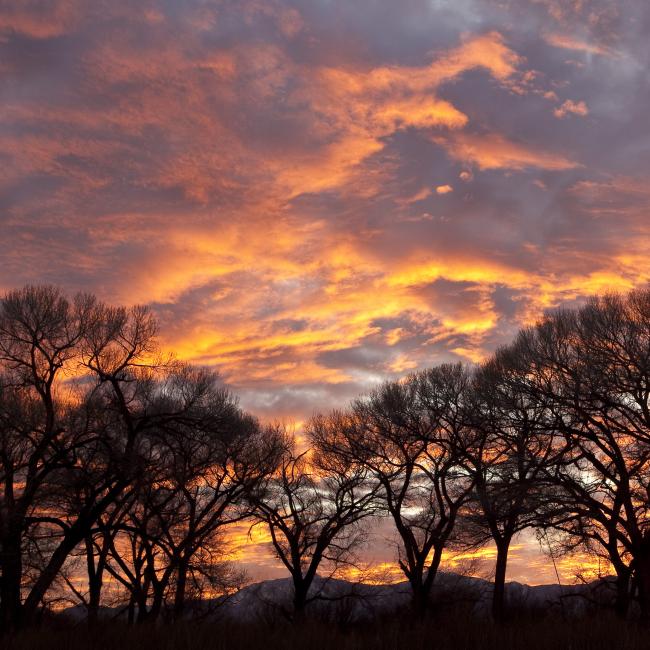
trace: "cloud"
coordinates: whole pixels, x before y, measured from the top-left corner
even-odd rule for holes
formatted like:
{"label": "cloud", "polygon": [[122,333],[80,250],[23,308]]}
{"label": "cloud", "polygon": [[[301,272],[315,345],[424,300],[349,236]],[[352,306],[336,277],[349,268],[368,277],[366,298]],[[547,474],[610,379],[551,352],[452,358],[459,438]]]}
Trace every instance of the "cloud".
{"label": "cloud", "polygon": [[587,54],[614,57],[619,55],[616,51],[609,47],[599,44],[585,41],[578,38],[573,34],[551,33],[546,33],[542,36],[548,44],[554,47],[580,52]]}
{"label": "cloud", "polygon": [[509,140],[505,137],[496,133],[490,133],[482,135],[476,135],[465,133],[461,133],[448,137],[433,136],[433,141],[445,148],[450,156],[461,163],[468,163],[475,164],[480,170],[503,169],[517,170],[519,171],[531,168],[560,171],[574,168],[580,165],[561,154],[542,150]]}
{"label": "cloud", "polygon": [[[338,408],[379,382],[443,361],[479,361],[550,307],[581,302],[589,293],[638,286],[649,281],[648,181],[650,158],[643,143],[650,93],[645,64],[648,19],[646,3],[630,2],[617,18],[606,2],[511,1],[458,3],[346,3],[335,15],[322,3],[188,1],[181,6],[152,0],[139,7],[121,0],[102,5],[69,1],[28,3],[7,1],[0,7],[0,102],[0,220],[2,224],[0,287],[6,289],[28,282],[55,282],[71,291],[85,289],[115,303],[149,302],[161,321],[162,344],[184,359],[217,367],[246,407],[265,419],[301,423],[316,409]],[[517,575],[540,578],[544,571],[522,550],[515,563]],[[242,540],[242,559],[268,572],[277,571],[269,557],[253,562]],[[555,119],[589,113],[589,120]],[[567,53],[582,65],[565,65]]]}
{"label": "cloud", "polygon": [[432,193],[432,189],[428,187],[424,187],[419,190],[410,196],[403,200],[403,203],[408,204],[416,203],[424,200],[428,198]]}
{"label": "cloud", "polygon": [[553,110],[554,116],[561,119],[570,114],[581,116],[585,116],[589,114],[588,107],[584,101],[580,101],[576,102],[572,100],[567,100],[559,107]]}
{"label": "cloud", "polygon": [[6,30],[36,39],[46,39],[63,35],[74,29],[81,21],[83,10],[83,3],[76,0],[67,0],[63,2],[7,2],[0,11],[0,33]]}
{"label": "cloud", "polygon": [[309,71],[296,70],[299,79],[304,74],[308,82],[293,94],[290,102],[308,106],[310,111],[322,117],[320,136],[329,142],[315,156],[305,155],[289,168],[283,164],[277,172],[279,182],[287,186],[291,196],[301,193],[322,191],[345,184],[357,185],[357,177],[353,172],[364,160],[383,151],[385,139],[399,132],[410,129],[427,130],[457,130],[467,126],[467,116],[450,102],[437,97],[438,89],[468,71],[478,68],[484,69],[497,80],[504,81],[514,74],[520,58],[506,46],[500,34],[492,32],[466,39],[462,44],[436,58],[427,66],[413,67],[397,66],[372,68],[368,70],[324,67]]}

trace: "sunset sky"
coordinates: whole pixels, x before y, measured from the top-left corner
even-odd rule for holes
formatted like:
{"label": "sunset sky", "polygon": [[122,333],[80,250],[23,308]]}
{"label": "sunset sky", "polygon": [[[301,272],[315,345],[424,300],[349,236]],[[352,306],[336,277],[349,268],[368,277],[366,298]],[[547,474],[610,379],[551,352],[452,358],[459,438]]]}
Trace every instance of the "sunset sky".
{"label": "sunset sky", "polygon": [[[478,362],[546,309],[579,301],[591,293],[644,285],[650,278],[650,4],[645,0],[373,0],[282,2],[278,0],[110,0],[3,0],[0,9],[0,289],[45,282],[94,293],[111,303],[149,303],[160,319],[162,342],[181,358],[217,367],[246,407],[265,420],[280,419],[297,429],[315,411],[340,406],[378,382],[443,361]],[[533,582],[554,580],[554,570],[531,539],[520,542],[508,577]],[[263,547],[248,545],[241,555],[254,574],[276,575]],[[383,542],[376,546],[378,562],[392,559]]]}

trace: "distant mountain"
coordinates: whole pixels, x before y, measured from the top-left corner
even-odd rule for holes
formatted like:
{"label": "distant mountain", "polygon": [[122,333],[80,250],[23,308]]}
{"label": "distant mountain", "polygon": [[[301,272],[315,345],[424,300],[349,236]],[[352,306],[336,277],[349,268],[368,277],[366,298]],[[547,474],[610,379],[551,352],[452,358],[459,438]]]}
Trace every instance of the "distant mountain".
{"label": "distant mountain", "polygon": [[[387,614],[409,605],[411,595],[409,583],[405,582],[383,585],[356,584],[336,579],[317,579],[310,594],[315,598],[310,605],[313,612],[326,617],[339,618],[344,617],[350,620],[364,620]],[[556,609],[568,615],[578,614],[591,602],[610,599],[612,591],[608,581],[599,581],[591,584],[562,586],[557,584],[532,586],[510,581],[506,586],[506,600],[511,608],[530,609]],[[263,620],[291,610],[292,587],[290,578],[265,581],[249,585],[230,598],[221,602],[215,610],[216,616],[243,621]],[[489,614],[493,583],[483,579],[444,572],[438,574],[432,596],[433,601],[440,606],[463,603],[467,605],[478,615]]]}
{"label": "distant mountain", "polygon": [[[308,612],[321,618],[339,621],[364,621],[390,614],[408,606],[410,601],[410,588],[407,582],[379,585],[353,583],[342,580],[317,578],[309,595],[313,598],[308,607]],[[249,584],[232,596],[191,603],[188,607],[188,615],[241,622],[272,621],[291,613],[292,586],[290,577]],[[574,616],[585,610],[589,603],[610,601],[613,594],[611,580],[606,579],[589,584],[573,585],[544,585],[532,586],[515,582],[506,583],[506,598],[509,607],[524,610],[554,610],[565,615]],[[490,609],[490,602],[493,584],[486,580],[441,571],[437,576],[432,599],[439,606],[465,605],[478,616],[488,616]],[[85,619],[85,609],[80,605],[65,610],[65,615],[76,620]],[[121,617],[120,608],[103,608],[102,618]]]}

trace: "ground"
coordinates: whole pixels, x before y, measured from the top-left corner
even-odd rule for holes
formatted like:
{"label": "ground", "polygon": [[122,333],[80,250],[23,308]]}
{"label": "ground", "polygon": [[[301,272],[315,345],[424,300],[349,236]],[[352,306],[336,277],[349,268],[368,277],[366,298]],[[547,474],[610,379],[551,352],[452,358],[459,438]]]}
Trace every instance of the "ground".
{"label": "ground", "polygon": [[518,618],[502,626],[496,626],[488,622],[468,621],[467,617],[460,615],[451,618],[433,617],[417,625],[407,620],[382,622],[354,627],[347,627],[310,621],[298,626],[284,624],[268,625],[262,624],[233,626],[203,623],[132,627],[119,624],[105,625],[90,631],[84,626],[66,627],[59,624],[8,638],[2,644],[3,650],[34,650],[38,649],[59,650],[180,650],[250,650],[261,648],[268,650],[331,650],[387,650],[397,649],[420,650],[473,650],[512,649],[539,650],[569,648],[573,650],[638,650],[650,648],[650,632],[636,624],[620,622],[606,615],[574,621],[565,621],[548,618]]}

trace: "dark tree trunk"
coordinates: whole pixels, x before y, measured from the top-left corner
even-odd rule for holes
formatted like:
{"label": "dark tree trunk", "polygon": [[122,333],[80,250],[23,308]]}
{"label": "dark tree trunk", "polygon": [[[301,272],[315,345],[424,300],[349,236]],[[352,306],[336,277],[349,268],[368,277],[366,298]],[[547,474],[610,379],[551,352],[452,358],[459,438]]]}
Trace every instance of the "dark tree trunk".
{"label": "dark tree trunk", "polygon": [[638,597],[639,601],[641,622],[645,625],[650,625],[650,534],[646,533],[644,535],[640,550],[634,559],[635,575],[638,591]]}
{"label": "dark tree trunk", "polygon": [[132,626],[135,621],[135,612],[136,600],[133,594],[129,597],[129,602],[127,612],[127,624]]}
{"label": "dark tree trunk", "polygon": [[89,628],[97,625],[99,618],[99,611],[101,599],[102,579],[95,577],[92,582],[89,582],[89,590],[87,612],[87,620]]}
{"label": "dark tree trunk", "polygon": [[423,573],[424,569],[423,564],[419,564],[412,568],[408,577],[412,592],[411,597],[411,605],[413,617],[419,620],[424,617],[427,609],[427,597]]}
{"label": "dark tree trunk", "polygon": [[101,554],[97,559],[97,564],[95,564],[95,555],[92,537],[88,536],[85,541],[86,547],[86,551],[88,582],[87,622],[89,627],[93,627],[97,625],[99,617],[99,609],[101,601],[101,595],[103,583],[103,558]]}
{"label": "dark tree trunk", "polygon": [[145,620],[154,622],[158,619],[161,613],[164,599],[164,590],[157,588],[154,591],[154,595],[151,606]]}
{"label": "dark tree trunk", "polygon": [[505,615],[505,585],[510,539],[502,539],[497,544],[497,557],[496,562],[494,584],[492,604],[492,613],[493,619],[497,622],[503,622]]}
{"label": "dark tree trunk", "polygon": [[137,609],[137,615],[135,621],[138,625],[144,623],[150,619],[150,609],[147,605],[147,591],[141,591],[136,595]]}
{"label": "dark tree trunk", "polygon": [[47,565],[41,572],[25,600],[23,610],[22,623],[27,625],[36,621],[37,614],[45,596],[47,591],[63,566],[67,558],[84,536],[78,533],[82,526],[79,526],[75,529],[71,529],[51,556]]}
{"label": "dark tree trunk", "polygon": [[21,587],[22,577],[22,566],[21,537],[20,532],[11,531],[2,541],[2,547],[0,551],[2,574],[0,581],[0,621],[2,633],[6,633],[18,629],[22,623]]}
{"label": "dark tree trunk", "polygon": [[153,592],[153,597],[150,608],[146,613],[144,620],[153,622],[157,621],[161,614],[165,600],[165,592],[169,583],[169,579],[171,575],[171,569],[168,569],[160,580],[152,580],[151,584]]}
{"label": "dark tree trunk", "polygon": [[188,561],[185,559],[180,561],[177,571],[177,581],[174,599],[173,618],[176,620],[181,619],[184,612],[186,587],[187,583]]}
{"label": "dark tree trunk", "polygon": [[296,623],[304,622],[306,614],[307,598],[309,587],[302,581],[294,581],[293,616],[293,621]]}
{"label": "dark tree trunk", "polygon": [[418,620],[423,620],[432,607],[431,595],[434,579],[437,572],[437,567],[428,569],[427,576],[424,580],[421,574],[416,582],[411,582],[412,596],[412,609],[413,617]]}
{"label": "dark tree trunk", "polygon": [[147,605],[148,596],[150,588],[150,580],[146,574],[141,586],[139,584],[134,596],[137,606],[137,616],[134,621],[138,624],[142,624],[147,620],[149,612]]}
{"label": "dark tree trunk", "polygon": [[440,564],[444,542],[434,547],[432,560],[427,571],[425,571],[425,565],[426,557],[421,559],[421,564],[411,573],[410,582],[412,590],[412,609],[413,615],[416,619],[420,620],[424,618],[430,609],[431,605],[431,594],[436,575]]}
{"label": "dark tree trunk", "polygon": [[420,584],[412,584],[412,609],[414,618],[421,621],[425,616],[427,612],[429,604],[428,600],[429,600],[427,591],[423,583],[420,580]]}
{"label": "dark tree trunk", "polygon": [[629,572],[618,574],[615,582],[616,588],[616,592],[614,604],[614,610],[617,617],[623,620],[627,619],[630,602],[630,577]]}

